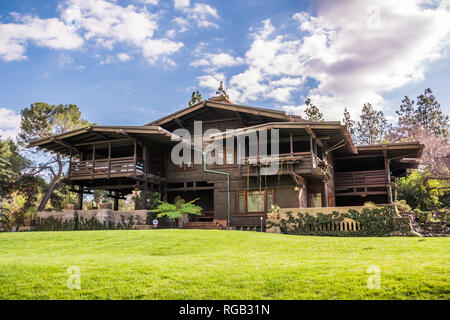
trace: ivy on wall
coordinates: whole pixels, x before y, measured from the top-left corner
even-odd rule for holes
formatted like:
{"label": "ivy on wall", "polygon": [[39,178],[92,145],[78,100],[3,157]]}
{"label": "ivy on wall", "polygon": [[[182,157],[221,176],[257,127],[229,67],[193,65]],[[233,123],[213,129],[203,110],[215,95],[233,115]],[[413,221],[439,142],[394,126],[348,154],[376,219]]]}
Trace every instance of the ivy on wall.
{"label": "ivy on wall", "polygon": [[[287,234],[310,235],[354,236],[383,236],[391,234],[395,231],[407,235],[410,231],[409,225],[394,222],[396,215],[394,206],[386,206],[382,207],[370,207],[364,208],[360,211],[353,209],[349,209],[347,213],[340,213],[335,211],[330,214],[319,213],[315,216],[305,213],[300,212],[294,215],[292,211],[286,212],[286,218],[281,219],[278,223],[268,220],[267,227],[279,227],[282,233]],[[357,223],[344,222],[344,218],[353,219]],[[344,223],[347,230],[342,229]]]}
{"label": "ivy on wall", "polygon": [[138,216],[134,217],[130,217],[127,221],[124,216],[121,216],[121,221],[116,223],[109,221],[101,222],[95,217],[87,219],[82,217],[78,218],[76,214],[74,219],[69,219],[55,218],[51,216],[47,218],[37,218],[35,222],[36,231],[62,231],[85,230],[120,230],[131,229],[134,224],[141,224],[140,217]]}

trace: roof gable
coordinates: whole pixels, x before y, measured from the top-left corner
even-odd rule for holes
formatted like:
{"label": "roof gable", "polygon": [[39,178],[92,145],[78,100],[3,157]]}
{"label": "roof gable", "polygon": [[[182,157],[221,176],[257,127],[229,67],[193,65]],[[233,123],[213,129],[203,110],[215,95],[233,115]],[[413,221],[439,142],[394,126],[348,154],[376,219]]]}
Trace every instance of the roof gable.
{"label": "roof gable", "polygon": [[151,122],[146,125],[153,125],[162,126],[174,121],[181,120],[199,110],[204,109],[214,109],[230,111],[242,116],[242,115],[255,116],[265,118],[270,121],[304,121],[301,117],[287,114],[283,111],[239,105],[230,103],[223,101],[211,100],[211,99],[183,109],[173,113]]}

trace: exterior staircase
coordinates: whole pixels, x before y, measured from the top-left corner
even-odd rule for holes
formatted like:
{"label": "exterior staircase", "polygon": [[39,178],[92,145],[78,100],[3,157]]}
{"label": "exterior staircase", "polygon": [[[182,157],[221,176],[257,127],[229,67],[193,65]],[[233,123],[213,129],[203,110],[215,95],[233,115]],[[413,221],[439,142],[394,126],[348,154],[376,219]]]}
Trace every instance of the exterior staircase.
{"label": "exterior staircase", "polygon": [[186,223],[183,227],[183,229],[201,229],[214,230],[212,229],[222,230],[227,229],[219,223],[215,221],[207,221],[205,222],[190,222]]}

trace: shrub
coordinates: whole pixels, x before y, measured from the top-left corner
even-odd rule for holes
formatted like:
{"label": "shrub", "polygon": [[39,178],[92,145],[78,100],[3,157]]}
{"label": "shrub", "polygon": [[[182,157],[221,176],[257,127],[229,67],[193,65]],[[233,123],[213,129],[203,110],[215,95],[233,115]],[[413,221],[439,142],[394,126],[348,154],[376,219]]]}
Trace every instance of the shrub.
{"label": "shrub", "polygon": [[375,208],[376,206],[376,204],[375,203],[371,201],[368,201],[364,203],[364,207]]}
{"label": "shrub", "polygon": [[397,208],[400,212],[404,212],[407,213],[411,212],[412,209],[411,208],[406,202],[405,200],[398,200],[394,202]]}
{"label": "shrub", "polygon": [[[416,170],[407,177],[405,178],[400,178],[397,183],[398,187],[398,199],[404,200],[413,207],[418,208],[422,210],[435,210],[441,207],[443,205],[439,200],[439,194],[438,189],[432,190],[428,190],[425,184],[425,179],[428,175],[428,173]],[[428,181],[428,185],[432,187],[438,187],[440,186],[439,182],[433,181]]]}
{"label": "shrub", "polygon": [[[381,236],[388,235],[395,230],[394,221],[395,211],[393,206],[386,206],[384,207],[366,207],[359,211],[351,209],[346,213],[333,212],[332,214],[325,214],[319,213],[315,216],[312,216],[307,213],[297,213],[295,217],[292,212],[286,212],[286,218],[280,220],[280,224],[269,222],[268,228],[273,226],[280,227],[281,233],[291,234],[314,235],[354,236]],[[336,230],[336,226],[344,221],[345,217],[353,220],[361,227],[357,230],[347,231]]]}

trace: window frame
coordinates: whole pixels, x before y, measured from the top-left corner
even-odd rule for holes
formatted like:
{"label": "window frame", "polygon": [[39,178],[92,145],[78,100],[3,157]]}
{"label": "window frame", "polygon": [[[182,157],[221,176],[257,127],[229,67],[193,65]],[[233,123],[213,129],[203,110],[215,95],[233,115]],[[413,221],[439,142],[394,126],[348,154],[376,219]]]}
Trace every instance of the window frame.
{"label": "window frame", "polygon": [[[267,195],[269,192],[272,196],[272,204],[274,204],[275,196],[275,189],[263,189],[265,190],[261,190],[263,192],[264,200],[264,205],[265,211],[259,212],[249,212],[248,209],[248,192],[255,192],[255,191],[259,192],[260,190],[241,190],[236,191],[236,200],[235,211],[235,215],[240,216],[258,215],[267,214],[268,209],[267,208]],[[239,209],[239,197],[240,193],[244,195],[244,207],[245,209],[243,213]]]}
{"label": "window frame", "polygon": [[[220,150],[222,153],[222,163],[218,163],[217,158],[218,160],[218,158],[217,154],[214,155],[216,159],[215,167],[232,167],[236,166],[236,164],[234,160],[235,157],[234,150],[231,152],[231,162],[233,163],[227,163],[227,151],[226,146],[223,146]],[[216,153],[218,150],[213,151]]]}

